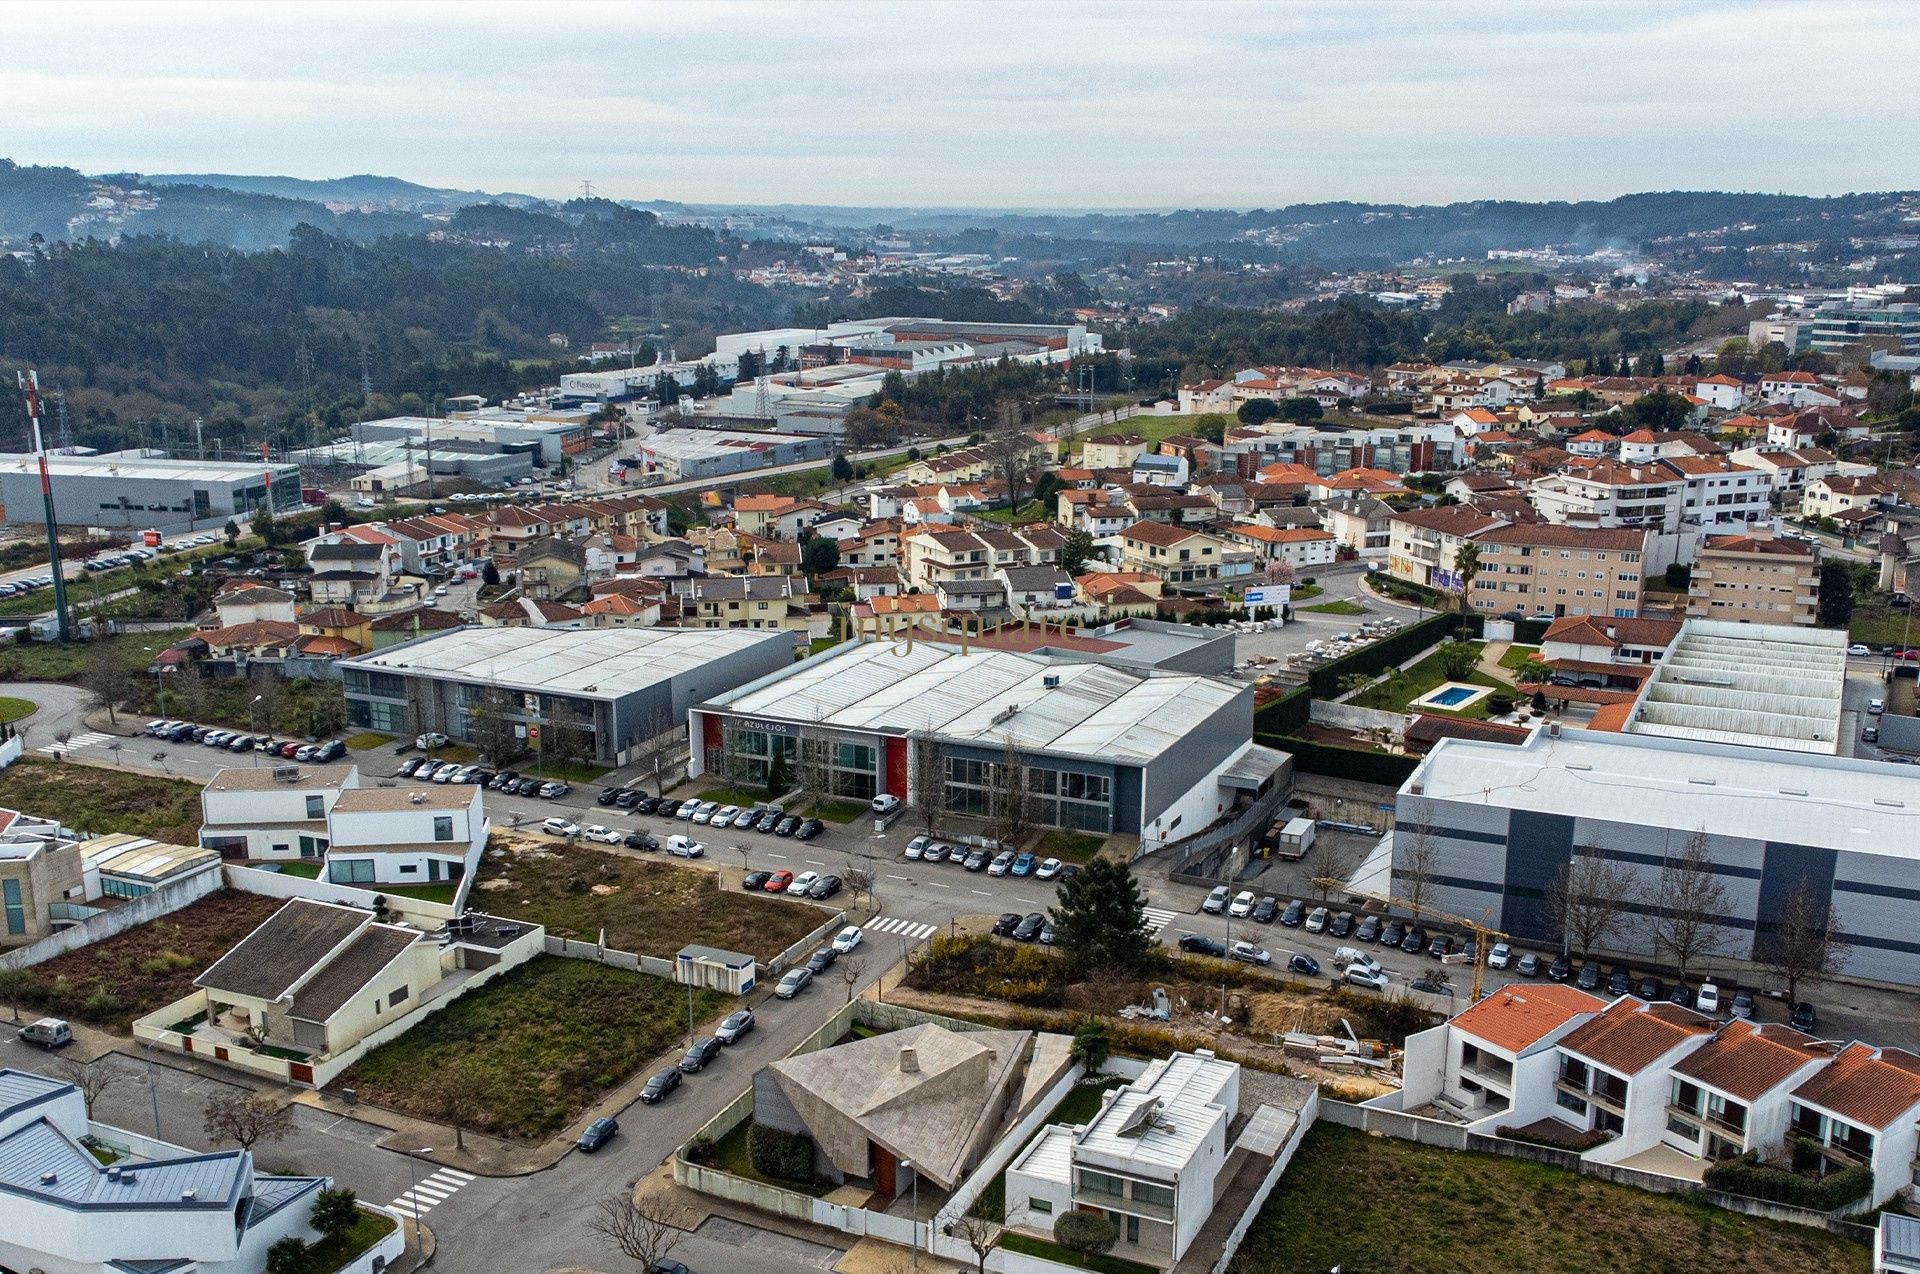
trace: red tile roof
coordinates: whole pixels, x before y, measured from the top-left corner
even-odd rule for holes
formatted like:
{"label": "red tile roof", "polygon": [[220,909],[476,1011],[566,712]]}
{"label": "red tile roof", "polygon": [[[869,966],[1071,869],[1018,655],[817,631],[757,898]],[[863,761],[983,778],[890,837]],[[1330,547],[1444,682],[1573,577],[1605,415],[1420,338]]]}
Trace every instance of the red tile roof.
{"label": "red tile roof", "polygon": [[1920,1057],[1902,1050],[1852,1043],[1842,1050],[1827,1067],[1815,1073],[1794,1090],[1795,1099],[1819,1106],[1853,1125],[1878,1130],[1885,1129],[1920,1104]]}
{"label": "red tile roof", "polygon": [[1830,1057],[1833,1049],[1812,1038],[1782,1026],[1733,1020],[1716,1037],[1675,1064],[1673,1072],[1749,1103],[1784,1082],[1809,1062]]}
{"label": "red tile roof", "polygon": [[1600,1014],[1574,1030],[1560,1041],[1560,1046],[1616,1074],[1631,1077],[1691,1038],[1708,1035],[1714,1028],[1713,1020],[1680,1006],[1664,1003],[1650,1004],[1632,997],[1622,997]]}
{"label": "red tile roof", "polygon": [[1511,985],[1499,988],[1452,1019],[1451,1026],[1499,1048],[1519,1054],[1548,1035],[1585,1014],[1599,1014],[1606,1006],[1605,1001],[1569,986],[1544,983]]}

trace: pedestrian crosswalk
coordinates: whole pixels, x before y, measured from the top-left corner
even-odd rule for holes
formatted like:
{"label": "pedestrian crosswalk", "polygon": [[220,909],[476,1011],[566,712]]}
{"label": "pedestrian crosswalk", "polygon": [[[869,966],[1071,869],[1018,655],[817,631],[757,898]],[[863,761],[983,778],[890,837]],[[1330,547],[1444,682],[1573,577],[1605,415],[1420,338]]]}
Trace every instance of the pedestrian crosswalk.
{"label": "pedestrian crosswalk", "polygon": [[388,1209],[410,1219],[416,1219],[423,1216],[475,1178],[471,1175],[449,1168],[442,1168],[427,1177],[388,1204]]}
{"label": "pedestrian crosswalk", "polygon": [[890,933],[915,941],[923,940],[936,932],[939,926],[892,917],[880,917],[865,923],[863,927],[868,933]]}
{"label": "pedestrian crosswalk", "polygon": [[71,736],[65,743],[58,742],[38,747],[37,751],[44,754],[52,754],[70,751],[77,748],[107,743],[113,740],[116,736],[98,732],[85,732]]}
{"label": "pedestrian crosswalk", "polygon": [[1153,927],[1153,931],[1157,933],[1179,917],[1179,913],[1158,908],[1148,907],[1144,909],[1144,914]]}

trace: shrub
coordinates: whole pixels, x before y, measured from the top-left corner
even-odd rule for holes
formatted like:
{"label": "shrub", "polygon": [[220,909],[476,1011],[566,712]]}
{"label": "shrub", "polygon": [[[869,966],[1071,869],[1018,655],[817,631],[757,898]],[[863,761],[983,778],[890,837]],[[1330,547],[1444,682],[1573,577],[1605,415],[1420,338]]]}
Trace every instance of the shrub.
{"label": "shrub", "polygon": [[1786,1168],[1762,1163],[1753,1151],[1735,1158],[1722,1161],[1707,1168],[1703,1180],[1709,1187],[1731,1193],[1778,1202],[1829,1213],[1868,1196],[1874,1184],[1871,1166],[1858,1164],[1818,1179],[1798,1174]]}
{"label": "shrub", "polygon": [[155,974],[184,971],[193,967],[196,961],[192,958],[180,952],[169,949],[142,962],[142,968],[144,972]]}
{"label": "shrub", "polygon": [[767,1177],[810,1184],[813,1178],[814,1153],[812,1140],[805,1135],[790,1133],[754,1122],[749,1128],[748,1141],[750,1161],[756,1171]]}
{"label": "shrub", "polygon": [[1488,703],[1489,711],[1494,715],[1505,715],[1512,712],[1516,705],[1516,700],[1512,695],[1504,694],[1497,694],[1489,696]]}
{"label": "shrub", "polygon": [[1531,1144],[1577,1152],[1583,1152],[1611,1139],[1611,1134],[1595,1129],[1580,1132],[1568,1127],[1564,1135],[1547,1135],[1530,1132],[1525,1129],[1506,1125],[1496,1127],[1496,1135],[1504,1139]]}
{"label": "shrub", "polygon": [[272,1244],[266,1252],[265,1274],[302,1274],[307,1264],[307,1244],[297,1236],[288,1235]]}
{"label": "shrub", "polygon": [[950,994],[978,996],[1043,1007],[1057,1007],[1061,1002],[1069,979],[1063,958],[1041,948],[1003,943],[988,935],[979,934],[960,936],[939,936],[914,960],[913,969],[918,983],[927,990]]}

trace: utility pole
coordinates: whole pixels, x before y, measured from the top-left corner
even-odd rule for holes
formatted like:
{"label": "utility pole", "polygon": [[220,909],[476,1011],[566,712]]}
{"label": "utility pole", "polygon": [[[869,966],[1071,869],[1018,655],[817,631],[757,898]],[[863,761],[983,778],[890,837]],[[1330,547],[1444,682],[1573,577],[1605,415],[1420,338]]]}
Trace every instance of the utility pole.
{"label": "utility pole", "polygon": [[58,636],[62,643],[71,641],[70,622],[66,595],[64,569],[59,550],[58,529],[43,432],[37,372],[30,369],[18,373],[18,383],[26,398],[29,419],[31,445],[38,458],[39,472],[50,565],[53,584]]}

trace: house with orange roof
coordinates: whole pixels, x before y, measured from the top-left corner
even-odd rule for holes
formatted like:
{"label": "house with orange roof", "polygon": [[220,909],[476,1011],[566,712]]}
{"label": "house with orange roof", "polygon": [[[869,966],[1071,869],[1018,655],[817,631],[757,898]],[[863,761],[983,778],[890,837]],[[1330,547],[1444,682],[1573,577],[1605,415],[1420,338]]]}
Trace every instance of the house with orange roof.
{"label": "house with orange roof", "polygon": [[1377,497],[1405,496],[1409,493],[1398,475],[1384,469],[1362,467],[1345,470],[1325,478],[1316,477],[1307,483],[1309,497],[1314,500],[1325,500],[1357,495],[1371,495]]}
{"label": "house with orange roof", "polygon": [[1474,406],[1454,414],[1449,421],[1463,436],[1471,438],[1489,429],[1496,428],[1500,423],[1499,419],[1492,410],[1483,406]]}
{"label": "house with orange roof", "polygon": [[1832,1171],[1863,1163],[1872,1168],[1875,1181],[1868,1205],[1878,1207],[1912,1184],[1912,1166],[1920,1157],[1920,1057],[1908,1051],[1853,1042],[1793,1089],[1788,1110],[1788,1135],[1814,1143]]}
{"label": "house with orange roof", "polygon": [[1736,1019],[1720,1029],[1713,1038],[1673,1064],[1665,1144],[1695,1159],[1713,1163],[1751,1151],[1770,1159],[1785,1147],[1792,1090],[1829,1064],[1837,1048],[1784,1026]]}
{"label": "house with orange roof", "polygon": [[827,506],[811,500],[801,500],[779,495],[745,495],[737,498],[733,505],[734,524],[738,530],[763,539],[798,539],[800,532],[828,510]]}
{"label": "house with orange roof", "polygon": [[1287,462],[1268,465],[1258,470],[1256,475],[1260,483],[1272,485],[1292,485],[1307,486],[1321,480],[1320,476],[1311,466],[1299,463]]}
{"label": "house with orange roof", "polygon": [[579,608],[585,628],[651,627],[658,625],[662,617],[662,604],[660,598],[620,592],[595,595]]}
{"label": "house with orange roof", "polygon": [[1330,532],[1314,527],[1291,527],[1279,528],[1250,522],[1236,524],[1226,529],[1226,538],[1251,552],[1260,564],[1283,561],[1298,569],[1332,564],[1335,559],[1335,538]]}
{"label": "house with orange roof", "polygon": [[1673,1003],[1651,1003],[1624,995],[1558,1040],[1553,1103],[1544,1114],[1580,1133],[1597,1132],[1611,1135],[1611,1139],[1585,1152],[1585,1158],[1615,1163],[1660,1145],[1666,1130],[1671,1068],[1684,1056],[1707,1043],[1715,1031],[1715,1020]]}
{"label": "house with orange roof", "polygon": [[[1140,521],[1120,532],[1121,562],[1124,569],[1152,575],[1169,584],[1208,583],[1228,575],[1250,573],[1251,558],[1237,551],[1237,545],[1225,539],[1193,528],[1152,521]],[[1229,559],[1237,559],[1244,569],[1229,570]]]}
{"label": "house with orange roof", "polygon": [[1748,386],[1741,380],[1728,374],[1720,373],[1714,375],[1695,379],[1691,392],[1716,410],[1736,411],[1745,404],[1749,395]]}
{"label": "house with orange roof", "polygon": [[1607,1001],[1565,984],[1517,982],[1497,989],[1441,1025],[1407,1038],[1399,1109],[1408,1112],[1431,1105],[1452,1117],[1489,1133],[1498,1125],[1524,1125],[1551,1114],[1559,1069],[1558,1042],[1605,1010]]}

